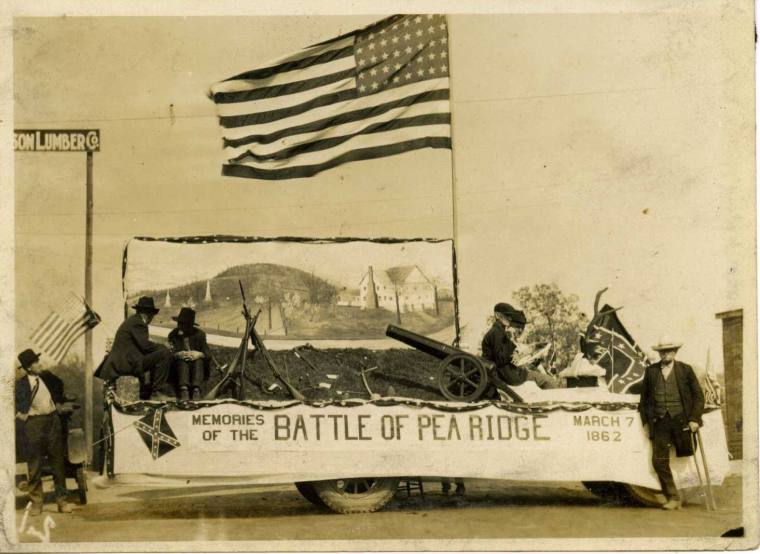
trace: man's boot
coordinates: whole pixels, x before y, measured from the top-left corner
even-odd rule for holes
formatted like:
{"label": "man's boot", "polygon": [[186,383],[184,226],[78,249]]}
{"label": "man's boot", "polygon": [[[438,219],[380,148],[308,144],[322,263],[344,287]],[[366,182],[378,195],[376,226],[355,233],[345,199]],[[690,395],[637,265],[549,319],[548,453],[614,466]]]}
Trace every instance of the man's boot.
{"label": "man's boot", "polygon": [[189,400],[190,398],[188,390],[188,387],[184,386],[183,386],[181,387],[180,388],[180,400],[183,401]]}
{"label": "man's boot", "polygon": [[193,387],[192,392],[192,397],[191,395],[192,400],[201,400],[201,395],[200,388],[198,387]]}
{"label": "man's boot", "polygon": [[71,513],[72,509],[71,505],[67,502],[65,498],[59,498],[57,501],[58,511],[61,513]]}

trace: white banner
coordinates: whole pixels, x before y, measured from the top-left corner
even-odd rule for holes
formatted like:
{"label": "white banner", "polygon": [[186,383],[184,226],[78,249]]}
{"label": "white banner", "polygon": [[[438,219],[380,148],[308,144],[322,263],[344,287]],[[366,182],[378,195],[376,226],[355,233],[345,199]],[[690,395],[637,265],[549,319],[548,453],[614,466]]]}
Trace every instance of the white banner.
{"label": "white banner", "polygon": [[[225,401],[190,410],[157,410],[149,407],[138,415],[129,415],[114,408],[112,414],[115,431],[115,470],[118,475],[135,473],[174,476],[247,477],[251,482],[274,483],[362,476],[447,476],[536,481],[617,481],[660,489],[651,465],[651,444],[636,412],[633,408],[614,409],[604,406],[591,407],[587,405],[534,412],[516,406],[489,404],[468,408],[456,403],[403,403],[381,406],[366,401],[344,406],[334,405],[316,406],[288,403],[241,403]],[[720,410],[705,414],[702,432],[712,481],[719,484],[728,470],[728,456]],[[696,486],[698,482],[692,458],[673,458],[672,465],[678,486]]]}

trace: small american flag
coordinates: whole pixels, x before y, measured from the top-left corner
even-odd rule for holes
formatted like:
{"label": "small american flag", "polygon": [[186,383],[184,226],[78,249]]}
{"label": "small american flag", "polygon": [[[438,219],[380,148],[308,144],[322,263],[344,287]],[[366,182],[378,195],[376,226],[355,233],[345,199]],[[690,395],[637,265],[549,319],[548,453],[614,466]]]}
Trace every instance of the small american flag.
{"label": "small american flag", "polygon": [[367,27],[321,43],[211,86],[211,97],[216,104],[223,135],[224,157],[222,175],[274,180],[308,177],[345,163],[394,155],[422,148],[451,148],[449,86],[448,30],[445,15],[394,15]]}
{"label": "small american flag", "polygon": [[89,330],[95,327],[101,320],[99,316],[87,306],[85,302],[74,295],[59,308],[52,310],[50,313],[30,336],[30,341],[48,355],[58,364],[63,359],[73,344]]}
{"label": "small american flag", "polygon": [[714,373],[711,364],[710,351],[708,347],[703,388],[705,399],[705,404],[709,406],[720,406],[722,402],[722,388],[717,378]]}

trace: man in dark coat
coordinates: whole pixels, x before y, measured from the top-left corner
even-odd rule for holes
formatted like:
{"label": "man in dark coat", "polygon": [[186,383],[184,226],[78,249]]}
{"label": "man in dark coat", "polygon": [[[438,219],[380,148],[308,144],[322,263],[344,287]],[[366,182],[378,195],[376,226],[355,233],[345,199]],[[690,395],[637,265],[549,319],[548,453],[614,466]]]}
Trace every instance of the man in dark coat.
{"label": "man in dark coat", "polygon": [[516,366],[513,361],[513,356],[517,347],[516,340],[523,333],[526,323],[526,318],[523,312],[506,303],[497,303],[494,308],[494,321],[492,326],[482,339],[482,356],[495,364],[489,371],[489,382],[496,387],[502,389],[510,385],[520,385],[529,380],[535,381],[540,388],[554,388],[556,385],[552,378],[538,371]]}
{"label": "man in dark coat", "polygon": [[652,464],[661,484],[662,490],[668,501],[661,507],[668,510],[679,509],[681,505],[681,499],[675,484],[670,466],[670,447],[673,443],[678,449],[686,449],[681,445],[685,442],[688,449],[691,434],[697,431],[702,424],[701,418],[704,407],[704,394],[692,368],[688,365],[675,360],[676,352],[683,345],[662,337],[652,348],[659,353],[661,361],[647,367],[643,379],[639,407],[643,423],[647,426],[652,445]]}
{"label": "man in dark coat", "polygon": [[36,515],[42,513],[44,501],[42,479],[42,468],[46,455],[49,460],[52,470],[55,488],[55,494],[59,512],[69,513],[73,510],[66,500],[67,492],[65,476],[64,441],[60,412],[63,408],[64,398],[64,383],[50,371],[41,371],[38,363],[40,356],[28,348],[18,355],[18,359],[26,374],[15,383],[15,415],[19,428],[18,438],[24,441],[24,450],[29,474],[29,497],[32,503],[32,513]]}
{"label": "man in dark coat", "polygon": [[201,396],[200,388],[207,375],[210,362],[219,365],[212,355],[208,346],[205,333],[195,323],[196,312],[191,308],[183,307],[177,316],[171,317],[179,324],[168,335],[171,350],[174,356],[174,364],[177,374],[180,396],[180,400],[199,400]]}
{"label": "man in dark coat", "polygon": [[150,400],[163,401],[169,399],[170,390],[166,387],[172,354],[166,346],[150,341],[148,326],[159,309],[155,307],[153,297],[141,297],[133,307],[136,313],[125,320],[118,328],[110,351],[96,372],[96,376],[106,381],[113,381],[120,376],[129,375],[137,377],[143,382],[146,373],[150,373],[151,389]]}

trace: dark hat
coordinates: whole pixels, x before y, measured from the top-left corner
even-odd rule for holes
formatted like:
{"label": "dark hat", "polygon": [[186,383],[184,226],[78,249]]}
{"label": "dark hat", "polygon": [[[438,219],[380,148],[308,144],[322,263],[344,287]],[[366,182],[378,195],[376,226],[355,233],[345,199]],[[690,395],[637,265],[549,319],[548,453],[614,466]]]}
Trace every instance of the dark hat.
{"label": "dark hat", "polygon": [[507,303],[497,303],[494,307],[494,312],[501,314],[508,318],[512,322],[519,324],[525,325],[527,320],[523,311],[515,309],[514,307]]}
{"label": "dark hat", "polygon": [[40,358],[40,353],[35,353],[32,349],[27,349],[18,354],[18,359],[21,365],[24,369],[28,369],[33,363],[37,362]]}
{"label": "dark hat", "polygon": [[173,320],[178,322],[181,325],[193,325],[198,326],[195,322],[195,318],[196,312],[192,308],[186,307],[182,307],[178,315],[179,316],[172,316]]}
{"label": "dark hat", "polygon": [[144,296],[139,298],[138,302],[132,306],[135,310],[139,312],[157,313],[160,311],[157,307],[156,309],[153,298],[148,296]]}

